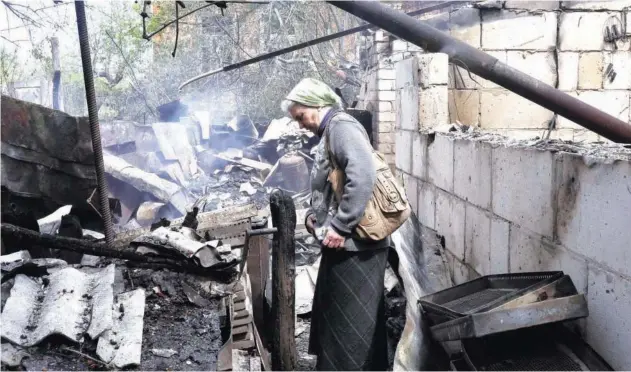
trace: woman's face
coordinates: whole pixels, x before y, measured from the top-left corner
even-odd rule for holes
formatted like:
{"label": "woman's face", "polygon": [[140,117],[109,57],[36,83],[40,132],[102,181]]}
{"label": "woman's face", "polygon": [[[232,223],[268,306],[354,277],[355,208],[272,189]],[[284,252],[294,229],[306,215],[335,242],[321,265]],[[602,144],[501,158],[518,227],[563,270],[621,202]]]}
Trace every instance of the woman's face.
{"label": "woman's face", "polygon": [[308,107],[297,104],[292,106],[289,112],[293,120],[295,120],[299,125],[301,129],[305,129],[317,134],[320,119],[319,116],[319,108]]}

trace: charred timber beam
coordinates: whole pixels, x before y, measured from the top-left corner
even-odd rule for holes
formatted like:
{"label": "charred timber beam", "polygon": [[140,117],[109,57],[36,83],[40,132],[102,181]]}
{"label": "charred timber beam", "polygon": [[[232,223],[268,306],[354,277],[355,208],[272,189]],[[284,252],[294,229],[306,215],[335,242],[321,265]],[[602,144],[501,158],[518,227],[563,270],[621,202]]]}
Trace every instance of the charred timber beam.
{"label": "charred timber beam", "polygon": [[110,249],[107,245],[102,242],[96,242],[80,239],[43,234],[34,231],[9,224],[3,223],[1,227],[2,239],[24,247],[42,247],[48,249],[53,249],[69,251],[92,255],[122,259],[134,262],[137,265],[141,265],[145,267],[164,268],[168,268],[174,271],[192,273],[203,275],[211,275],[218,278],[223,278],[228,275],[234,275],[232,271],[227,270],[225,276],[219,269],[215,272],[210,272],[191,263],[164,258],[150,257],[133,252],[120,250]]}
{"label": "charred timber beam", "polygon": [[[194,82],[221,72],[226,72],[240,68],[269,59],[298,50],[302,49],[332,40],[363,31],[376,28],[374,24],[366,24],[321,37],[268,53],[264,54],[233,64],[201,74],[192,78],[180,85],[179,90]],[[407,13],[411,16],[415,16],[446,8],[455,5],[469,3],[465,1],[450,1],[426,7]]]}
{"label": "charred timber beam", "polygon": [[296,225],[296,214],[293,200],[286,192],[276,189],[270,196],[270,205],[272,220],[277,229],[273,238],[272,261],[272,320],[273,324],[272,343],[272,370],[277,371],[294,371],[296,364],[295,325],[295,249],[294,232]]}
{"label": "charred timber beam", "polygon": [[375,1],[327,1],[333,5],[381,28],[428,51],[447,54],[452,62],[523,97],[613,141],[623,143],[631,143],[631,125],[550,86],[518,70],[500,62],[495,58],[412,17]]}

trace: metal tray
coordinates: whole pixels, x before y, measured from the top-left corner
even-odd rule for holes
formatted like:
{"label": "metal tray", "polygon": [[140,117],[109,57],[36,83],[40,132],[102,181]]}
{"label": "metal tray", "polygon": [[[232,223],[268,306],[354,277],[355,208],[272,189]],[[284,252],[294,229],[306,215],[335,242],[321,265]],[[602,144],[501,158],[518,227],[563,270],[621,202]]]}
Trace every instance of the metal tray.
{"label": "metal tray", "polygon": [[482,277],[454,287],[420,298],[419,303],[422,311],[432,324],[439,324],[471,314],[488,310],[502,305],[529,292],[531,292],[563,277],[563,271],[522,273],[491,275]]}
{"label": "metal tray", "polygon": [[452,359],[451,370],[488,371],[527,371],[613,371],[612,367],[577,334],[561,324],[544,327],[538,327],[526,330],[491,336],[481,339],[463,340],[461,354]]}
{"label": "metal tray", "polygon": [[577,290],[573,284],[570,277],[566,275],[557,280],[489,310],[463,316],[431,327],[432,336],[438,341],[450,341],[471,338],[478,338],[489,335],[499,333],[541,325],[587,317],[589,312],[584,295],[577,294]]}

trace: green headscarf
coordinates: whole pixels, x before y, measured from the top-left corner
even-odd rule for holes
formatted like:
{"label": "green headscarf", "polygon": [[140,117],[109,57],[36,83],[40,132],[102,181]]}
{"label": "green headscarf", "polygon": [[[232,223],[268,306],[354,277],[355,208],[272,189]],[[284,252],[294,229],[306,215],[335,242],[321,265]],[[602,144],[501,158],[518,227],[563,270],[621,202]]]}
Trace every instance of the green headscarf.
{"label": "green headscarf", "polygon": [[314,107],[334,106],[339,107],[341,104],[341,98],[326,84],[318,80],[310,78],[305,78],[298,83],[287,96],[285,100],[293,101],[305,106]]}

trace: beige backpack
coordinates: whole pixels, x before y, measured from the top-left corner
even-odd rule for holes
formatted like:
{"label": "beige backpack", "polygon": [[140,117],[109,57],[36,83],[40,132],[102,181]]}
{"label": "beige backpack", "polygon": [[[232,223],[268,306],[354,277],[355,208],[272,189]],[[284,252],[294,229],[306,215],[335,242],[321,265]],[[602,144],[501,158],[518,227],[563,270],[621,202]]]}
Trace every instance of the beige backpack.
{"label": "beige backpack", "polygon": [[[404,190],[393,174],[383,155],[373,148],[372,153],[377,175],[372,197],[366,207],[363,217],[355,229],[354,234],[359,239],[378,241],[386,238],[399,228],[411,214],[411,209]],[[345,176],[342,170],[338,167],[330,150],[329,139],[329,123],[325,131],[325,147],[329,161],[333,168],[329,174],[328,179],[331,182],[338,204],[341,200],[345,182]],[[368,141],[367,135],[363,137]]]}

